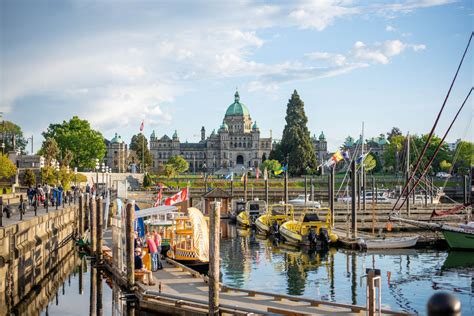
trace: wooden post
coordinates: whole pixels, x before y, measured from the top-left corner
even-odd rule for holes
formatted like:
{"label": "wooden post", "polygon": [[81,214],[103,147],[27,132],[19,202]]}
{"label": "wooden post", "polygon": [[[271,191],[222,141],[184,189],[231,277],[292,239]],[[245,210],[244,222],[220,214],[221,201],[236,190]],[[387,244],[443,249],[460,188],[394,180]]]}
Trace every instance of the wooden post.
{"label": "wooden post", "polygon": [[362,186],[363,204],[363,210],[366,211],[366,172],[364,167],[362,170]]}
{"label": "wooden post", "polygon": [[407,171],[406,177],[407,185],[406,202],[406,209],[407,215],[409,218],[410,214],[410,199],[408,193],[410,190],[410,183],[408,182],[410,175],[409,171]]}
{"label": "wooden post", "polygon": [[99,265],[103,263],[102,245],[103,233],[103,220],[102,201],[102,197],[98,197],[96,200],[96,234],[97,232],[96,239],[96,260]]}
{"label": "wooden post", "polygon": [[374,189],[375,191],[375,178],[376,177],[372,176],[372,234],[376,233],[375,232],[375,200],[377,197],[375,194]]}
{"label": "wooden post", "polygon": [[289,201],[288,194],[288,171],[289,170],[285,171],[284,182],[284,198],[285,204],[288,204],[288,199]]}
{"label": "wooden post", "polygon": [[97,281],[96,286],[97,298],[96,300],[97,316],[102,316],[103,314],[103,296],[102,277],[102,271],[98,269],[97,270]]}
{"label": "wooden post", "polygon": [[375,315],[376,309],[375,289],[374,284],[375,270],[373,269],[367,269],[367,306],[368,315],[372,316]]}
{"label": "wooden post", "polygon": [[83,293],[83,261],[84,260],[80,259],[79,272],[79,284],[78,282],[79,290],[79,294],[82,295]]}
{"label": "wooden post", "polygon": [[230,193],[232,199],[234,195],[234,188],[233,184],[234,180],[233,179],[233,174],[231,177],[230,186],[231,191]]}
{"label": "wooden post", "polygon": [[314,202],[314,179],[312,175],[310,179],[311,195],[311,201]]}
{"label": "wooden post", "polygon": [[0,197],[0,227],[3,227],[3,199],[4,198]]}
{"label": "wooden post", "polygon": [[80,238],[82,238],[84,233],[84,225],[83,200],[83,196],[84,195],[80,194],[79,199],[79,203],[78,214],[79,212],[78,219],[78,227],[79,225],[78,232]]}
{"label": "wooden post", "polygon": [[430,203],[433,204],[434,192],[434,182],[433,177],[431,177],[430,182]]}
{"label": "wooden post", "polygon": [[219,260],[220,226],[220,211],[221,203],[218,201],[213,203],[213,207],[211,208],[210,221],[210,225],[209,246],[210,250],[209,257],[210,258],[209,265],[209,315],[219,315],[219,277],[220,271],[219,266],[220,258]]}
{"label": "wooden post", "polygon": [[90,310],[89,315],[94,316],[96,315],[96,294],[97,286],[96,288],[97,276],[97,269],[93,267],[91,267],[90,272]]}
{"label": "wooden post", "polygon": [[304,193],[305,199],[304,204],[306,207],[307,201],[307,177],[305,174],[304,181]]}
{"label": "wooden post", "polygon": [[134,208],[132,203],[128,203],[126,207],[126,220],[125,224],[126,234],[126,256],[127,278],[127,284],[130,289],[135,283],[134,274],[135,267],[134,266],[134,233],[133,228],[134,212]]}
{"label": "wooden post", "polygon": [[89,200],[90,221],[90,238],[91,256],[95,258],[96,252],[96,228],[97,230],[96,209],[94,203],[95,203],[94,198],[91,196]]}
{"label": "wooden post", "polygon": [[331,186],[330,190],[331,194],[330,199],[330,204],[329,204],[331,215],[331,227],[334,228],[335,218],[334,219],[335,213],[335,209],[334,211],[335,205],[334,207],[335,195],[335,166],[334,164],[331,168],[331,174],[330,172],[331,177],[330,186]]}
{"label": "wooden post", "polygon": [[332,173],[331,175],[331,170],[330,170],[327,177],[328,196],[328,206],[330,209],[331,201],[331,177]]}
{"label": "wooden post", "polygon": [[353,238],[357,238],[357,223],[356,202],[356,183],[357,179],[356,166],[354,159],[351,164],[351,205],[352,209],[351,218],[351,224],[352,236]]}
{"label": "wooden post", "polygon": [[268,184],[269,186],[268,179],[268,175],[265,179],[265,199],[267,206],[269,203],[269,189]]}
{"label": "wooden post", "polygon": [[464,179],[463,199],[464,205],[468,205],[468,194],[469,194],[468,190],[469,184],[468,186],[469,180],[468,182],[468,177],[469,176],[465,175],[463,181]]}
{"label": "wooden post", "polygon": [[90,216],[89,207],[89,193],[86,193],[84,197],[84,231],[89,230],[90,232],[90,221],[89,214]]}
{"label": "wooden post", "polygon": [[244,178],[244,202],[247,202],[247,190],[248,184],[247,171],[245,171]]}
{"label": "wooden post", "polygon": [[357,210],[361,210],[361,197],[360,199],[361,194],[361,190],[362,176],[361,178],[362,173],[361,172],[357,172],[356,174],[357,176],[356,180],[357,179],[356,183],[357,187],[356,186],[357,202]]}

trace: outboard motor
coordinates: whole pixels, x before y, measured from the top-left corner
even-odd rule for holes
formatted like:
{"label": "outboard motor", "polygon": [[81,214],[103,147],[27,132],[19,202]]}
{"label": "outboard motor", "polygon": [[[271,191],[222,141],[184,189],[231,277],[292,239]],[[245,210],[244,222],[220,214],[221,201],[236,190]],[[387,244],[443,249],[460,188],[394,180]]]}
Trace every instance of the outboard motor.
{"label": "outboard motor", "polygon": [[330,241],[329,233],[328,233],[327,229],[323,228],[321,228],[319,234],[319,240],[321,243],[322,248],[328,248]]}
{"label": "outboard motor", "polygon": [[315,232],[314,228],[311,228],[308,234],[308,239],[311,247],[316,247],[318,242],[318,238]]}
{"label": "outboard motor", "polygon": [[274,221],[272,224],[271,231],[272,235],[276,237],[280,236],[279,235],[279,226],[277,221]]}

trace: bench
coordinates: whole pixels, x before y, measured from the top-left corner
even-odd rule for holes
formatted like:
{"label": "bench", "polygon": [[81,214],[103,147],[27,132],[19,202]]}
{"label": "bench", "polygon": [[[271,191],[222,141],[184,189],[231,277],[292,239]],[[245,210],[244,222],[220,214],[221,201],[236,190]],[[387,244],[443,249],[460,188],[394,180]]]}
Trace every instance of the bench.
{"label": "bench", "polygon": [[139,281],[143,283],[145,282],[143,281],[145,273],[142,271],[137,271],[137,269],[134,273],[135,279],[135,281]]}

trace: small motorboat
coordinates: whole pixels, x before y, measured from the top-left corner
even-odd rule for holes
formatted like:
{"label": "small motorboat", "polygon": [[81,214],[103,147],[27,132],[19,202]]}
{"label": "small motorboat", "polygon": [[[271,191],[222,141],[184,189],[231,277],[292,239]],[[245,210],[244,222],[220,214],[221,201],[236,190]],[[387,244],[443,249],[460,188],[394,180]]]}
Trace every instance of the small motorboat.
{"label": "small motorboat", "polygon": [[246,203],[245,210],[241,212],[237,215],[236,220],[237,224],[243,227],[249,227],[255,225],[255,220],[265,212],[267,208],[266,206],[266,202],[257,199]]}
{"label": "small motorboat", "polygon": [[415,236],[397,237],[376,238],[372,239],[367,238],[365,239],[362,238],[358,239],[358,243],[361,248],[370,250],[371,249],[391,249],[410,248],[415,246],[420,236],[416,235]]}
{"label": "small motorboat", "polygon": [[[279,230],[281,236],[288,242],[295,244],[315,245],[326,246],[330,243],[334,243],[338,240],[338,236],[332,231],[331,224],[331,211],[327,208],[323,209],[311,208],[307,208],[303,212],[298,220],[289,220],[282,224]],[[325,211],[326,214],[323,220],[318,214]]]}
{"label": "small motorboat", "polygon": [[267,212],[256,219],[255,224],[256,227],[259,232],[266,235],[270,234],[272,230],[278,233],[280,224],[281,225],[288,220],[292,220],[294,215],[294,206],[290,204],[272,204],[267,208]]}
{"label": "small motorboat", "polygon": [[316,201],[311,201],[310,198],[310,194],[304,195],[306,194],[300,194],[294,199],[289,200],[288,203],[294,206],[311,207],[320,208],[321,206],[320,202]]}

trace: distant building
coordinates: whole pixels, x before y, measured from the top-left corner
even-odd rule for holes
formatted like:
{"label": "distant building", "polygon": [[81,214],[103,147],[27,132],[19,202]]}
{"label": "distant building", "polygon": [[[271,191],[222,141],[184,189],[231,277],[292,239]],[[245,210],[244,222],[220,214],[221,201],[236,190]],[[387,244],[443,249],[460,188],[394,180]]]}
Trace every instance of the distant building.
{"label": "distant building", "polygon": [[127,145],[116,132],[115,135],[110,141],[105,140],[106,146],[106,156],[104,157],[104,161],[106,165],[112,168],[112,172],[119,173],[128,172],[128,166],[127,161],[129,153],[128,150]]}
{"label": "distant building", "polygon": [[312,142],[316,156],[318,165],[319,164],[323,164],[322,163],[328,160],[327,142],[325,136],[323,132],[322,131],[318,138],[316,138],[316,135],[313,135],[312,139]]}
{"label": "distant building", "polygon": [[240,97],[237,91],[234,96],[234,102],[227,109],[222,123],[217,131],[213,130],[211,134],[206,138],[206,131],[204,127],[201,128],[201,140],[197,143],[180,142],[177,131],[175,131],[171,138],[167,135],[157,138],[154,131],[150,137],[150,150],[153,157],[153,167],[156,171],[159,166],[165,164],[169,158],[178,155],[180,155],[189,162],[191,172],[198,172],[203,171],[223,174],[232,171],[238,173],[246,169],[257,167],[262,161],[267,159],[272,148],[272,137],[264,138],[260,136],[260,130],[256,121],[254,123],[250,116],[248,108],[240,101]]}
{"label": "distant building", "polygon": [[461,141],[461,139],[457,139],[456,142],[452,143],[448,143],[449,150],[451,151],[455,151],[458,145]]}
{"label": "distant building", "polygon": [[[388,145],[391,143],[386,139],[384,134],[380,134],[378,137],[374,137],[365,140],[364,149],[364,153],[370,152],[379,158],[380,161],[383,165],[383,159],[384,153]],[[350,136],[348,136],[345,141],[342,148],[349,151],[351,157],[356,156],[360,156],[361,152],[361,137],[356,140]]]}

